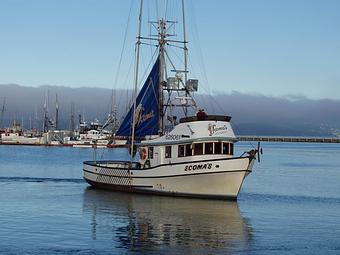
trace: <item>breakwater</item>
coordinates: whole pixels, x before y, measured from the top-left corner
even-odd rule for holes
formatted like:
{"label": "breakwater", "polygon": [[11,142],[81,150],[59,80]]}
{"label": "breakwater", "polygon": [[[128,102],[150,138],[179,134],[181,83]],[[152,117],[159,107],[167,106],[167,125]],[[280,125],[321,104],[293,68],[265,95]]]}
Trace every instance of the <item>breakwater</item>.
{"label": "breakwater", "polygon": [[274,142],[298,142],[317,143],[340,143],[340,137],[292,137],[266,136],[237,136],[238,140],[241,141],[253,141]]}

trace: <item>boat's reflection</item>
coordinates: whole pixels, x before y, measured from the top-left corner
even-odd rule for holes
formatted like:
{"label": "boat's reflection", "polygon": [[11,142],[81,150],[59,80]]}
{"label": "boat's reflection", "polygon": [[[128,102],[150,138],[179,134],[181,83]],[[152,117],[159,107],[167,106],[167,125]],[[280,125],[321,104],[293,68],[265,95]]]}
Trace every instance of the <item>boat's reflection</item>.
{"label": "boat's reflection", "polygon": [[241,216],[238,206],[236,202],[216,201],[142,195],[105,191],[87,188],[84,193],[84,201],[83,206],[85,214],[89,213],[91,220],[90,225],[92,232],[92,238],[97,239],[109,232],[111,239],[116,247],[132,250],[152,250],[157,247],[166,246],[170,245],[175,249],[180,246],[185,247],[209,249],[210,248],[239,249],[246,249],[251,238],[251,228],[246,219]]}

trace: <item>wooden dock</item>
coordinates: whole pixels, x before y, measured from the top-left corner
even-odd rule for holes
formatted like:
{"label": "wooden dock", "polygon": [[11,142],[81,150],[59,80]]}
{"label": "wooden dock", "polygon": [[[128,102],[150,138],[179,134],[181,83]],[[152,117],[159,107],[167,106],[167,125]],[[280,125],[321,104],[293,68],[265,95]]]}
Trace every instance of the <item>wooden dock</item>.
{"label": "wooden dock", "polygon": [[287,137],[267,136],[237,136],[238,140],[241,141],[252,141],[273,142],[296,142],[315,143],[340,143],[340,137]]}

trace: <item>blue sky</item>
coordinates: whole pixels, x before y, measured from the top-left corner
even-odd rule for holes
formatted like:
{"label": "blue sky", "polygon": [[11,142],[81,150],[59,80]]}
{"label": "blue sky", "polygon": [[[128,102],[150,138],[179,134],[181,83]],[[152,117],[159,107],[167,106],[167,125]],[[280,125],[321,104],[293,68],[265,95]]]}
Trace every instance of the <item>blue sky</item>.
{"label": "blue sky", "polygon": [[[190,60],[194,70],[191,74],[200,78],[201,92],[229,92],[255,93],[270,96],[304,96],[315,99],[324,98],[340,99],[340,1],[334,0],[218,0],[189,0],[187,4]],[[48,84],[75,87],[85,86],[90,87],[125,88],[131,76],[131,63],[136,31],[138,0],[0,0],[0,84],[14,83],[26,86],[36,86]],[[117,85],[115,79],[131,2],[132,10],[124,57]],[[146,1],[145,10],[150,13],[151,7],[156,1]],[[169,0],[170,6],[175,5],[174,0]]]}

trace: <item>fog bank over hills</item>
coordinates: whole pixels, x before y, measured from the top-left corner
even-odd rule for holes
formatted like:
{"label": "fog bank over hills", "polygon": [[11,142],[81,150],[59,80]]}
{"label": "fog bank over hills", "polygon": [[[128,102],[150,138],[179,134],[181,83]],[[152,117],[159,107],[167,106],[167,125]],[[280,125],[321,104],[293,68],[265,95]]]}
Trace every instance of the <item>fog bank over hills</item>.
{"label": "fog bank over hills", "polygon": [[[302,97],[272,97],[234,92],[230,94],[207,95],[203,94],[194,95],[198,105],[202,106],[208,114],[218,114],[231,115],[235,133],[241,135],[286,135],[319,136],[331,135],[340,131],[340,100],[334,100],[326,99],[314,100]],[[79,114],[84,115],[87,121],[92,121],[96,118],[103,123],[111,109],[112,90],[108,89],[80,87],[82,88],[73,88],[57,86],[28,87],[10,84],[8,85],[0,85],[0,109],[2,109],[4,96],[6,100],[4,118],[4,125],[8,127],[14,119],[24,124],[24,128],[37,127],[42,128],[43,110],[45,99],[49,94],[49,114],[53,119],[55,114],[55,98],[58,93],[60,124],[62,128],[69,128],[72,102],[74,104],[76,121]],[[123,117],[126,112],[127,102],[131,97],[131,91],[123,90],[117,90],[115,96],[119,114]]]}

